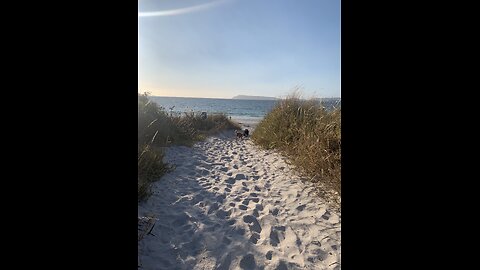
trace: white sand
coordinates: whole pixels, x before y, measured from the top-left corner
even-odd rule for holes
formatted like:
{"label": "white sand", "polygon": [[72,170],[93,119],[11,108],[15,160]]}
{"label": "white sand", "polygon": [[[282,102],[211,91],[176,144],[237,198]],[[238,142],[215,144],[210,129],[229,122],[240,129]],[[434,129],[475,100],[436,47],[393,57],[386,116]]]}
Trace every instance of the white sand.
{"label": "white sand", "polygon": [[284,158],[273,152],[260,149],[249,140],[235,140],[232,133],[211,137],[205,142],[197,143],[193,148],[183,147],[170,147],[167,151],[165,160],[177,166],[174,171],[165,175],[154,186],[154,194],[138,207],[139,216],[153,216],[157,219],[152,231],[139,242],[139,257],[140,269],[340,269],[341,240],[340,213],[328,207],[326,203],[315,195],[313,185],[304,181],[284,162]]}

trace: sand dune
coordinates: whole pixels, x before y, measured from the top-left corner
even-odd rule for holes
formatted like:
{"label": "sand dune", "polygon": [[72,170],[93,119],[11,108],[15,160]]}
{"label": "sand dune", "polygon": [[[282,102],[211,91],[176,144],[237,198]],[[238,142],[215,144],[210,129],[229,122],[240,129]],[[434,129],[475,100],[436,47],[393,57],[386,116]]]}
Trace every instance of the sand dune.
{"label": "sand dune", "polygon": [[165,160],[177,167],[174,171],[163,176],[162,180],[155,183],[153,195],[138,207],[139,216],[148,216],[156,218],[155,227],[139,243],[139,259],[140,269],[340,269],[341,239],[341,215],[316,196],[312,184],[305,182],[285,162],[283,157],[273,152],[260,149],[249,140],[236,140],[233,135],[224,133],[201,142],[192,147],[171,147],[167,150]]}

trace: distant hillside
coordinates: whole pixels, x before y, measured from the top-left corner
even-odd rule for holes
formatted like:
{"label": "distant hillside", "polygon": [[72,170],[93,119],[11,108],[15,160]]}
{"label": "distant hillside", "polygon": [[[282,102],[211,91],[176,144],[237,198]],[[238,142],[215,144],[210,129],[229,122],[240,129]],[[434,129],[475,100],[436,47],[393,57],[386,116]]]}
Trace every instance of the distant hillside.
{"label": "distant hillside", "polygon": [[277,100],[277,98],[273,97],[257,96],[239,95],[236,96],[231,99],[235,99],[252,100]]}

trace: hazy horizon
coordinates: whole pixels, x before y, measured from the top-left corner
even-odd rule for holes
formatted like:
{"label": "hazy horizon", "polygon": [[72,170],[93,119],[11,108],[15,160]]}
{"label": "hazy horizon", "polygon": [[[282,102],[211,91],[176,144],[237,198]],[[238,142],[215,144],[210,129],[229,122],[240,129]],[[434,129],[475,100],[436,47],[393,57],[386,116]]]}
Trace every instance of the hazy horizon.
{"label": "hazy horizon", "polygon": [[[278,98],[282,98],[292,92],[293,91],[287,91],[286,94],[275,96],[254,95],[237,94],[226,97],[215,97],[195,96],[179,96],[169,95],[155,94],[147,90],[139,92],[139,94],[142,94],[146,92],[149,92],[151,96],[166,97],[190,98],[202,98],[221,99],[231,99],[237,96],[251,96],[255,97],[256,96],[261,97]],[[313,96],[319,98],[341,98],[341,96]],[[312,97],[312,94],[311,96],[310,94],[307,98]]]}
{"label": "hazy horizon", "polygon": [[279,1],[231,0],[173,1],[139,0],[139,46],[138,59],[139,93],[148,92],[155,96],[229,99],[238,95],[277,97],[288,95],[295,87],[300,86],[305,97],[333,98],[341,98],[340,75],[340,0],[309,0],[299,1],[287,0]]}
{"label": "hazy horizon", "polygon": [[[156,95],[152,93],[150,93],[150,96],[155,97],[163,97],[182,98],[195,98],[214,99],[232,99],[237,96],[241,96],[258,97],[262,97],[275,98],[275,97],[269,96],[249,95],[235,95],[231,97],[204,97],[184,96],[178,96],[160,95]],[[335,97],[315,97],[318,98],[326,98],[341,99],[341,97],[337,97],[333,96]],[[276,98],[284,98],[285,96],[286,95],[284,95],[276,97]],[[139,94],[143,94],[145,92],[139,92]],[[307,96],[309,97],[303,97],[305,98],[309,98],[313,96]]]}

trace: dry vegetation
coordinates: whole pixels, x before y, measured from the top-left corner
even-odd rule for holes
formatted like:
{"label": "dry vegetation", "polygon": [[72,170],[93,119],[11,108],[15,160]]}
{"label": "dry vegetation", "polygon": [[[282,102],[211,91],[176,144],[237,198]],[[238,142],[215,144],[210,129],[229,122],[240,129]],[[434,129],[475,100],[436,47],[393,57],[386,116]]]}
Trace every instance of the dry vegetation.
{"label": "dry vegetation", "polygon": [[341,189],[341,109],[337,108],[330,111],[325,110],[320,102],[314,99],[306,100],[301,99],[296,92],[289,97],[283,100],[279,101],[272,111],[261,121],[252,135],[252,139],[258,144],[267,149],[277,149],[287,155],[293,164],[306,174],[311,181],[322,184],[322,186],[335,191],[340,195]]}

